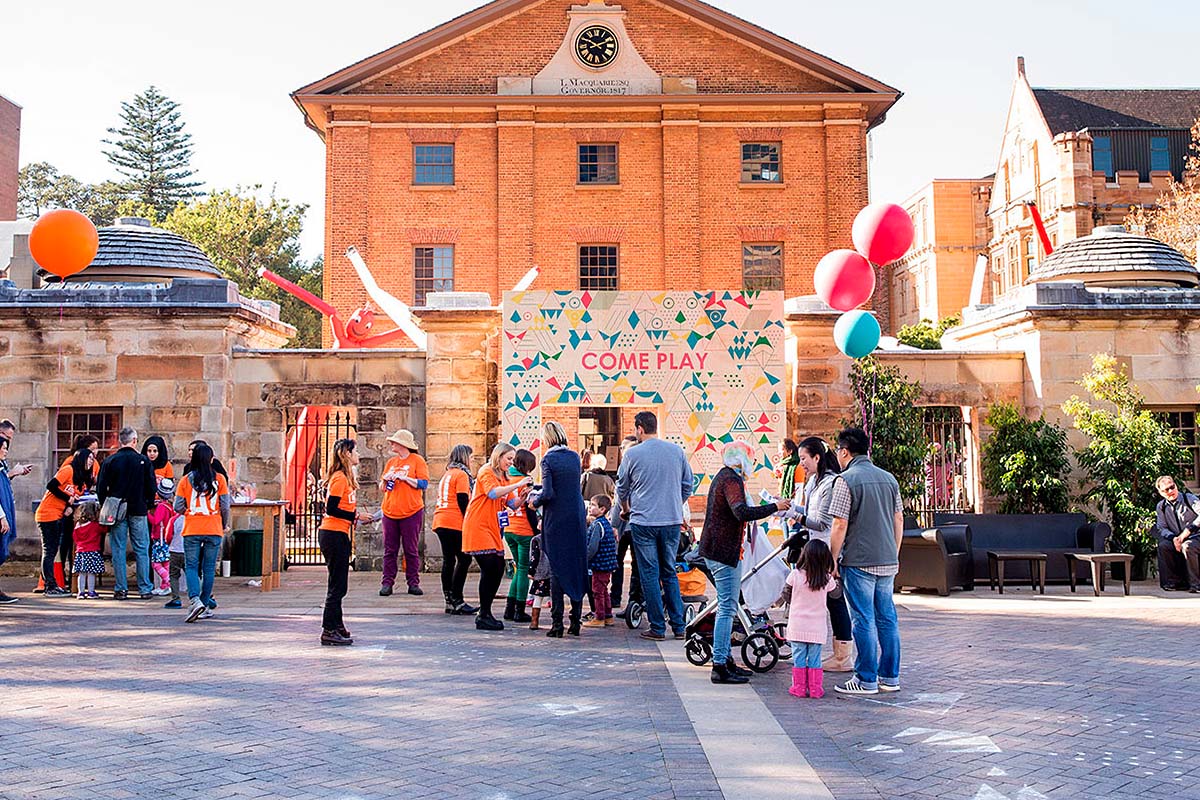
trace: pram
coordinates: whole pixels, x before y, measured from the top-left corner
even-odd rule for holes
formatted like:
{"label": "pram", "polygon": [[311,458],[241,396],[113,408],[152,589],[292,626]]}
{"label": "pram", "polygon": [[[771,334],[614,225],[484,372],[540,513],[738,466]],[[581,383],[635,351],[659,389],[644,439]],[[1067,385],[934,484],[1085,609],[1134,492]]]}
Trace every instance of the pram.
{"label": "pram", "polygon": [[[733,624],[732,646],[740,645],[741,659],[748,668],[757,673],[764,673],[772,669],[780,659],[791,659],[791,645],[785,638],[786,622],[772,623],[767,612],[754,613],[740,592]],[[717,603],[715,599],[705,605],[685,627],[685,656],[692,665],[703,666],[711,661],[713,656],[713,640]],[[768,567],[792,544],[797,535],[793,535],[759,561],[741,577],[740,585],[744,587],[757,580],[756,592],[776,597],[782,593],[787,574]]]}
{"label": "pram", "polygon": [[[684,604],[684,618],[686,623],[691,621],[708,600],[705,594],[707,584],[706,573],[697,566],[687,562],[683,556],[694,546],[695,540],[694,534],[687,532],[681,533],[679,548],[677,552],[675,566],[682,600]],[[631,629],[639,628],[644,617],[645,607],[641,601],[630,600],[624,615],[627,627]],[[643,580],[642,587],[644,592],[646,584]]]}

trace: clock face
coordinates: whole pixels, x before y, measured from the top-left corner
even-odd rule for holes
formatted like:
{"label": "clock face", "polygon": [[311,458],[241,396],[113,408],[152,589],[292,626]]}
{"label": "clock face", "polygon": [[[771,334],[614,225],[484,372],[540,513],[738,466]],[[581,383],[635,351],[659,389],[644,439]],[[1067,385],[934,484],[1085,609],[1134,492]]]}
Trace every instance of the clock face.
{"label": "clock face", "polygon": [[575,42],[576,54],[579,60],[587,67],[598,69],[608,66],[614,61],[618,53],[619,43],[615,33],[607,27],[602,25],[590,25],[581,29],[577,35]]}

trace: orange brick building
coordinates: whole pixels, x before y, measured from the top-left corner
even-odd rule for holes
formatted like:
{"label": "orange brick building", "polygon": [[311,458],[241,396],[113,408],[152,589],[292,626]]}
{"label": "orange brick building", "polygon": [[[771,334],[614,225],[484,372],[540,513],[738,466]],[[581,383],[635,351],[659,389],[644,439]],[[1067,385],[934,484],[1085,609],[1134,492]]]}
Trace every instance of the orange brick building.
{"label": "orange brick building", "polygon": [[[832,247],[849,246],[852,218],[867,202],[866,133],[900,96],[896,89],[696,0],[623,0],[620,5],[564,0],[498,0],[298,90],[292,97],[326,146],[325,298],[346,313],[367,299],[344,251],[356,245],[383,288],[419,307],[428,291],[486,291],[496,303],[532,266],[542,269],[535,289],[782,289],[787,296],[811,294],[814,265]],[[884,275],[876,307],[890,297]]]}

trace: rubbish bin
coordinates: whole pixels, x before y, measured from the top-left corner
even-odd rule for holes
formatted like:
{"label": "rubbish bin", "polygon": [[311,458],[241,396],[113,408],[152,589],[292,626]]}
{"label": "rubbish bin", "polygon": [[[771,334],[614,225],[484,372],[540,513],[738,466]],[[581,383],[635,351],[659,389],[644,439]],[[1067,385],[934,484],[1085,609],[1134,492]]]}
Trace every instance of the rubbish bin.
{"label": "rubbish bin", "polygon": [[234,530],[233,535],[233,548],[232,557],[234,574],[240,576],[261,576],[262,572],[263,530]]}

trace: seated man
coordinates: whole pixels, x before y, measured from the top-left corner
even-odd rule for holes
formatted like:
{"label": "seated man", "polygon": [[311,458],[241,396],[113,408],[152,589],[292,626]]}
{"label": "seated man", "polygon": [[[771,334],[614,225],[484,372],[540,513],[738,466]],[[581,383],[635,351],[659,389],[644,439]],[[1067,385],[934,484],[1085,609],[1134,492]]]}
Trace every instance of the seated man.
{"label": "seated man", "polygon": [[1163,499],[1156,505],[1156,530],[1160,584],[1164,590],[1189,590],[1193,593],[1200,593],[1200,499],[1189,492],[1180,492],[1174,479],[1168,475],[1157,478],[1155,485]]}

